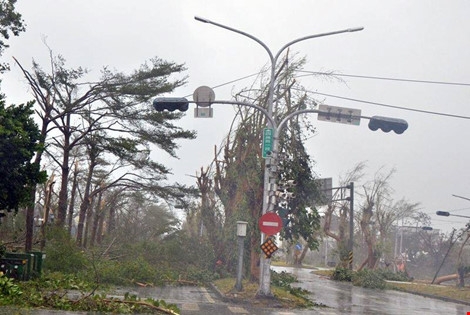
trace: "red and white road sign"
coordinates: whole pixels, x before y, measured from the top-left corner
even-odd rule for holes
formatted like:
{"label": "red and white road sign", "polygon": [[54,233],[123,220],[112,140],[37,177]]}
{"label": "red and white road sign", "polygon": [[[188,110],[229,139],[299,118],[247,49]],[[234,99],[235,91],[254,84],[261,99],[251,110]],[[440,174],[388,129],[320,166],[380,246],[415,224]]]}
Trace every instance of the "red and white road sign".
{"label": "red and white road sign", "polygon": [[266,213],[260,217],[259,222],[259,227],[260,231],[268,235],[272,235],[276,234],[281,231],[282,227],[282,221],[281,217],[277,214],[273,212],[268,212]]}

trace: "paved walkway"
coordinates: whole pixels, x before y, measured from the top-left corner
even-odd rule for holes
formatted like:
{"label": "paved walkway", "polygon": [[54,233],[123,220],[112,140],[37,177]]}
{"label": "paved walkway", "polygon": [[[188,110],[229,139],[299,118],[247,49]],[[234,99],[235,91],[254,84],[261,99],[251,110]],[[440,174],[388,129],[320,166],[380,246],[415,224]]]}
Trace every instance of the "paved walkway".
{"label": "paved walkway", "polygon": [[[124,289],[115,291],[115,296],[118,297],[122,296],[127,292],[138,296],[143,299],[148,298],[163,300],[167,303],[176,304],[180,309],[182,314],[201,314],[224,315],[236,314],[275,315],[312,314],[313,310],[291,310],[271,308],[263,308],[247,304],[233,303],[224,301],[217,291],[212,289],[203,287],[173,286],[167,286],[163,287],[153,287],[137,288],[130,292]],[[314,312],[317,314],[336,314],[328,312]]]}

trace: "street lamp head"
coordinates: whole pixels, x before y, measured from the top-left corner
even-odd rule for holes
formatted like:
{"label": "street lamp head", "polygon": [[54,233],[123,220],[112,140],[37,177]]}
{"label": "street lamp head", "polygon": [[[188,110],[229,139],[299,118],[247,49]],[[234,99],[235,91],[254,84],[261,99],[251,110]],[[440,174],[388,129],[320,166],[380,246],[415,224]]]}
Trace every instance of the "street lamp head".
{"label": "street lamp head", "polygon": [[211,21],[207,19],[197,16],[194,16],[195,20],[205,23],[211,23]]}
{"label": "street lamp head", "polygon": [[346,31],[351,32],[361,31],[365,28],[363,27],[356,27],[354,28],[350,28]]}

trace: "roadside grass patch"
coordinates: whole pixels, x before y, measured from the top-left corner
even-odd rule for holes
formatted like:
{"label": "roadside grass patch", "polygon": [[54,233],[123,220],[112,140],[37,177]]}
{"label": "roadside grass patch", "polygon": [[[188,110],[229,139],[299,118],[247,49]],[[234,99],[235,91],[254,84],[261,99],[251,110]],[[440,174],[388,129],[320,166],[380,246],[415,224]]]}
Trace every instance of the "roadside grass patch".
{"label": "roadside grass patch", "polygon": [[[241,302],[247,302],[256,305],[267,307],[292,308],[310,308],[314,306],[321,306],[314,303],[306,297],[308,291],[297,288],[293,288],[287,285],[279,286],[274,284],[271,286],[272,298],[267,298],[256,296],[259,289],[259,282],[252,282],[245,280],[242,281],[242,291],[238,292],[235,288],[236,280],[235,278],[224,278],[215,280],[213,283],[220,292],[226,297],[233,300]],[[291,280],[281,281],[287,284]],[[286,278],[293,276],[289,275]]]}
{"label": "roadside grass patch", "polygon": [[420,283],[413,282],[407,283],[399,282],[387,282],[387,289],[392,289],[411,293],[443,297],[452,299],[457,300],[469,302],[470,300],[470,288],[468,287],[459,288],[453,285],[439,285]]}

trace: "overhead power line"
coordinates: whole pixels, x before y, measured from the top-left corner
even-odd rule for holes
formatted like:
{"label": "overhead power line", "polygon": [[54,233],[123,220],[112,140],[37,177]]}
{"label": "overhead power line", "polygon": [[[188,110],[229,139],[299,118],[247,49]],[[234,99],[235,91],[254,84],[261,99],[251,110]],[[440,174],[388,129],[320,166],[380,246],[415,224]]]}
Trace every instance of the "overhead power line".
{"label": "overhead power line", "polygon": [[367,79],[382,80],[417,83],[434,84],[446,85],[461,86],[470,86],[470,83],[440,81],[424,80],[411,79],[401,78],[382,77],[378,76],[370,76],[360,75],[336,73],[323,72],[307,71],[298,71],[302,73],[307,73],[310,75],[329,75],[341,77],[347,77]]}
{"label": "overhead power line", "polygon": [[466,116],[446,113],[431,111],[423,110],[412,108],[405,107],[392,105],[381,103],[362,100],[345,97],[338,96],[330,94],[310,91],[309,93],[312,93],[325,96],[342,99],[357,102],[368,104],[385,107],[403,110],[422,113],[443,116],[464,119],[470,119],[470,116]]}
{"label": "overhead power line", "polygon": [[[370,79],[381,80],[398,81],[418,83],[435,84],[447,85],[464,86],[470,86],[470,83],[450,82],[441,81],[421,80],[399,78],[395,78],[374,76],[370,76],[347,74],[338,74],[325,72],[305,71],[298,71],[310,75],[328,75],[352,77]],[[309,93],[312,93],[325,96],[341,99],[357,102],[373,105],[397,109],[428,114],[449,117],[463,119],[470,119],[470,116],[459,115],[439,112],[423,110],[375,102],[344,97],[325,93],[318,92],[314,92],[310,91]],[[240,81],[253,77],[257,76],[266,71],[267,70],[262,70],[262,71],[244,76],[212,87],[213,89],[221,87]],[[190,95],[185,96],[189,97]]]}

